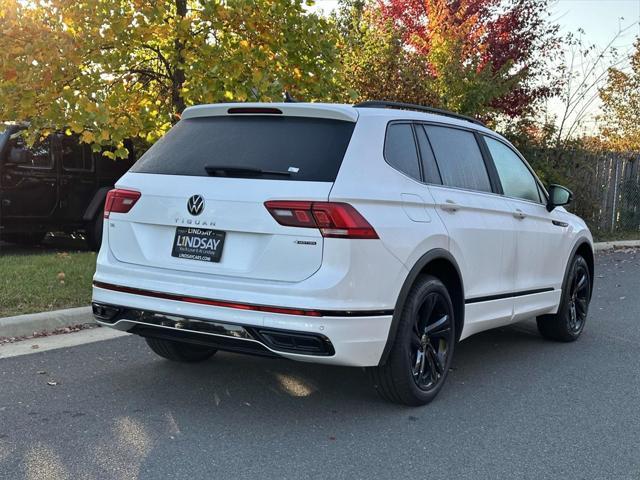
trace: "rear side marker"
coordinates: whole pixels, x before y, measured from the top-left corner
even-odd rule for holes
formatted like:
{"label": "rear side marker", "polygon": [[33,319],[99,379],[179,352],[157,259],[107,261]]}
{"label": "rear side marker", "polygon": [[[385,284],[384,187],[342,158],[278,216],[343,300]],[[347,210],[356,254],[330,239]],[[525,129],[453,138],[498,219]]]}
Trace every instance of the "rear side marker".
{"label": "rear side marker", "polygon": [[146,290],[94,281],[93,286],[98,288],[136,295],[151,297],[196,304],[244,310],[301,316],[320,317],[326,316],[339,317],[355,317],[378,316],[393,315],[393,310],[352,311],[313,310],[284,307],[267,306],[200,298]]}

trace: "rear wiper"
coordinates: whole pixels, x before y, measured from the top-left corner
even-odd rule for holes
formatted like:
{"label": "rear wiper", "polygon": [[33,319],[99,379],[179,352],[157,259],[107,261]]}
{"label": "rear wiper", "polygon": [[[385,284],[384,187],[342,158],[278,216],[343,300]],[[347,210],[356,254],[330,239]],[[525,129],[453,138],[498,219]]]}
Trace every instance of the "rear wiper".
{"label": "rear wiper", "polygon": [[255,177],[264,175],[283,176],[291,176],[291,172],[285,171],[281,171],[265,170],[253,167],[224,166],[212,165],[206,165],[205,169],[208,175],[212,176],[229,177]]}

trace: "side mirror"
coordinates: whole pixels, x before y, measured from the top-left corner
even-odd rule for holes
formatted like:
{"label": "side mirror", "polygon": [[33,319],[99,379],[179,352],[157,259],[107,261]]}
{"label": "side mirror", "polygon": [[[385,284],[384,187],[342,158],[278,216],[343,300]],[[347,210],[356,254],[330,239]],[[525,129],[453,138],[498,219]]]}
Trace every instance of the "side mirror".
{"label": "side mirror", "polygon": [[25,149],[21,148],[17,148],[13,147],[15,148],[11,148],[6,164],[21,165],[29,163],[30,161],[29,151]]}
{"label": "side mirror", "polygon": [[549,196],[546,208],[550,213],[556,207],[566,205],[570,203],[574,194],[570,190],[565,187],[554,184],[550,185],[548,190]]}

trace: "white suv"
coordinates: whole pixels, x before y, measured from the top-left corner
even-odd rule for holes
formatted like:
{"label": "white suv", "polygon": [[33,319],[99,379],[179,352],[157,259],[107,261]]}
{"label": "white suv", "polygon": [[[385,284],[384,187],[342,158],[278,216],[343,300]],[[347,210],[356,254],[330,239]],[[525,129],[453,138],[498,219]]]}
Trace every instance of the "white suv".
{"label": "white suv", "polygon": [[106,199],[104,234],[93,285],[93,310],[98,323],[143,336],[154,352],[173,361],[202,361],[223,350],[328,364],[367,367],[377,391],[387,400],[412,405],[426,404],[438,393],[449,371],[456,342],[478,332],[535,317],[542,335],[553,340],[574,341],[583,329],[591,296],[594,262],[591,234],[583,221],[561,207],[571,199],[570,191],[554,184],[546,191],[522,156],[505,139],[473,119],[430,108],[389,102],[367,102],[356,105],[294,103],[201,105],[186,109],[180,121],[119,180]]}

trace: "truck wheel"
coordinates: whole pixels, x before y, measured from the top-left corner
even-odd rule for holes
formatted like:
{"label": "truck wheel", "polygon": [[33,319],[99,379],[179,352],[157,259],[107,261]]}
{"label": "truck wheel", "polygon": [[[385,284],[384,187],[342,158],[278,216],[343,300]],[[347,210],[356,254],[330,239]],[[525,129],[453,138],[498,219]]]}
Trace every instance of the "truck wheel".
{"label": "truck wheel", "polygon": [[216,348],[162,339],[147,337],[145,339],[148,345],[154,353],[166,359],[178,362],[185,362],[189,363],[205,361],[214,355],[217,351]]}
{"label": "truck wheel", "polygon": [[86,238],[87,243],[90,249],[97,252],[100,248],[102,241],[104,219],[101,213],[103,209],[99,209],[98,213],[94,219],[88,222],[85,228]]}

